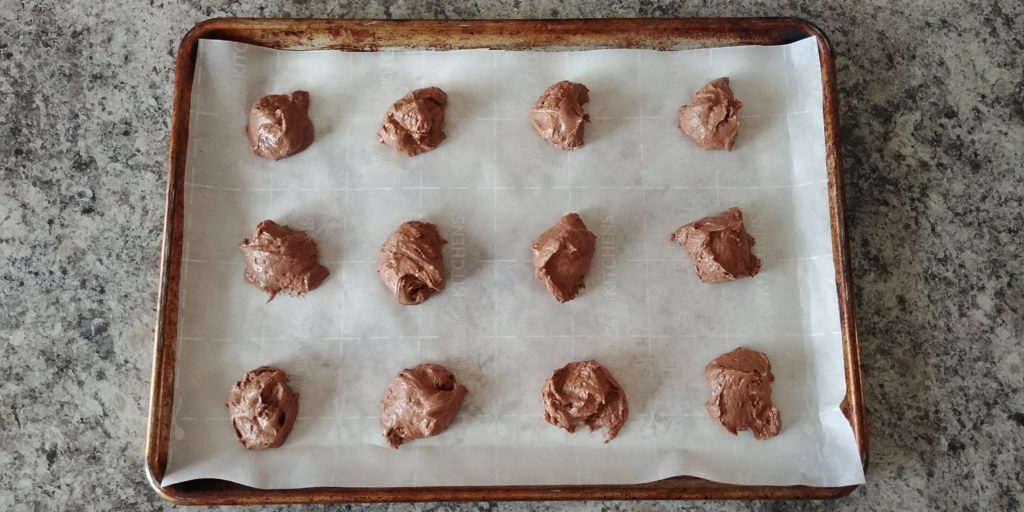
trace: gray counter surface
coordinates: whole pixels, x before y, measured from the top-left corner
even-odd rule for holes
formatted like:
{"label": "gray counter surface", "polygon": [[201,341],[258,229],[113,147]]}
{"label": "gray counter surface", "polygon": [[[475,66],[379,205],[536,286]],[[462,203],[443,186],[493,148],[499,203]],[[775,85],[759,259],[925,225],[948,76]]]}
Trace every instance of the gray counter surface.
{"label": "gray counter surface", "polygon": [[208,1],[122,0],[83,2],[0,0],[0,469],[0,510],[152,510],[172,508],[153,493],[144,479],[143,458],[175,51],[188,28],[208,17],[483,18],[737,16],[799,16],[813,21],[829,35],[837,55],[849,229],[869,423],[871,461],[865,486],[836,502],[680,502],[494,503],[373,506],[372,510],[677,510],[1022,510],[1024,499],[1024,115],[1024,4],[1016,1],[886,1],[836,2],[749,0],[722,3],[595,0],[569,4],[557,1],[308,1],[295,3],[249,0],[223,5]]}

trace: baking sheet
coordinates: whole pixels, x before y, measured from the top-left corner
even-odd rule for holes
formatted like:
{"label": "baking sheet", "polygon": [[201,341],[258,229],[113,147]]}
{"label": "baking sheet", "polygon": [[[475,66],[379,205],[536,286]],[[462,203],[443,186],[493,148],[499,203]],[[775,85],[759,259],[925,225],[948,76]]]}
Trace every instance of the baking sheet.
{"label": "baking sheet", "polygon": [[[686,474],[736,484],[843,486],[864,482],[853,431],[838,407],[845,388],[828,214],[820,72],[816,42],[808,39],[787,46],[718,48],[686,51],[602,50],[567,52],[454,51],[353,53],[333,51],[282,52],[231,42],[201,40],[193,84],[175,401],[165,485],[197,478],[219,478],[261,488],[640,483]],[[703,365],[738,345],[765,351],[772,360],[783,432],[767,442],[729,435],[706,415]],[[471,391],[455,423],[444,435],[389,449],[378,431],[379,398],[390,379],[402,368],[429,361],[445,364]],[[599,432],[570,435],[543,422],[539,390],[551,371],[569,361],[596,357],[616,375],[629,397],[632,415],[619,437],[606,446]],[[265,217],[303,229],[316,238],[332,277],[305,298],[280,296],[271,302],[244,280],[237,245]],[[248,452],[235,440],[223,404],[231,384],[246,371],[265,363],[287,370],[300,397],[300,416],[286,445],[273,451]],[[449,242],[444,251],[450,287],[416,308],[397,305],[376,278],[378,246],[399,223],[416,217],[437,223]],[[700,284],[685,253],[666,238],[677,226],[733,205],[742,207],[764,265],[758,278],[717,285]],[[537,235],[568,211],[578,211],[598,237],[598,251],[582,297],[559,306],[532,277],[528,246]],[[308,89],[317,139],[307,151],[276,163],[251,155],[242,130],[248,108],[259,96]],[[435,151],[409,159],[376,142],[376,127],[389,104],[410,90],[434,84],[449,93],[447,140]],[[743,104],[741,134],[732,153],[706,152],[677,132],[674,113],[700,85],[726,75]],[[525,113],[546,86],[564,78],[585,83],[591,90],[586,147],[573,152],[556,151],[533,134]]]}

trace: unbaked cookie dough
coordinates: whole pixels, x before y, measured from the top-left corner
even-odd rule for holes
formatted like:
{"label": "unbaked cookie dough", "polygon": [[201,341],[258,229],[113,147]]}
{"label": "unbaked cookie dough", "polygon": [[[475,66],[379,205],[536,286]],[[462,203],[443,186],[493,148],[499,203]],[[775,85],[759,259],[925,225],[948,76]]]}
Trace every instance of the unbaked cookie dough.
{"label": "unbaked cookie dough", "polygon": [[564,150],[576,149],[584,145],[584,124],[590,121],[589,114],[584,113],[582,105],[589,101],[588,88],[582,84],[568,81],[561,81],[546,89],[528,113],[532,126],[542,138],[554,146]]}
{"label": "unbaked cookie dough", "polygon": [[388,387],[381,402],[381,415],[380,422],[383,435],[391,447],[398,448],[403,442],[435,436],[447,429],[455,417],[468,390],[462,384],[458,383],[455,376],[443,366],[435,364],[422,364],[413,368],[402,370]]}
{"label": "unbaked cookie dough", "polygon": [[704,370],[712,395],[707,402],[706,407],[711,416],[728,431],[735,435],[742,430],[749,430],[757,440],[762,440],[778,435],[781,429],[780,414],[771,397],[771,385],[774,380],[769,359],[764,353],[747,349],[741,347],[720,356],[709,363]]}
{"label": "unbaked cookie dough", "polygon": [[731,90],[728,76],[711,81],[699,89],[687,105],[682,106],[678,113],[678,125],[682,132],[690,137],[705,149],[720,149],[731,150],[737,137],[739,126],[738,112],[743,103],[735,99]]}
{"label": "unbaked cookie dough", "polygon": [[329,275],[327,268],[318,263],[318,248],[316,242],[304,232],[280,225],[271,220],[264,220],[258,224],[255,231],[250,238],[244,239],[239,246],[245,260],[245,278],[268,294],[268,302],[282,291],[297,295],[302,295],[318,287]]}
{"label": "unbaked cookie dough", "polygon": [[274,160],[278,160],[303,151],[314,141],[314,127],[308,115],[309,92],[299,90],[286,95],[270,95],[262,97],[252,106],[246,127],[246,131],[252,151],[259,156]]}
{"label": "unbaked cookie dough", "polygon": [[559,222],[540,235],[532,245],[532,259],[535,269],[535,275],[558,301],[563,303],[575,298],[584,286],[584,279],[591,265],[596,247],[596,235],[589,231],[577,213],[571,213],[562,217]]}
{"label": "unbaked cookie dough", "polygon": [[445,117],[445,108],[447,104],[447,94],[438,87],[429,87],[411,91],[393,104],[386,113],[378,133],[378,139],[406,156],[413,156],[436,148],[447,136],[442,130]]}
{"label": "unbaked cookie dough", "polygon": [[448,242],[442,238],[436,225],[419,221],[409,221],[402,224],[388,238],[381,247],[378,265],[378,272],[382,281],[401,305],[414,305],[422,303],[432,295],[443,290],[445,286],[445,273],[443,265],[442,246]]}
{"label": "unbaked cookie dough", "polygon": [[716,215],[703,218],[681,227],[670,235],[670,239],[684,248],[691,256],[698,276],[703,282],[714,283],[756,276],[761,269],[761,260],[753,254],[752,249],[756,240],[746,232],[743,222],[743,216],[741,208],[733,207]]}
{"label": "unbaked cookie dough", "polygon": [[287,383],[289,378],[282,370],[267,366],[263,366],[247,372],[232,388],[226,405],[229,411],[232,427],[239,441],[248,449],[258,450],[277,447],[283,444],[291,431],[298,414],[298,395],[291,390]]}
{"label": "unbaked cookie dough", "polygon": [[595,360],[572,362],[554,372],[542,389],[542,397],[544,404],[544,416],[546,421],[571,433],[575,432],[577,423],[585,423],[592,431],[602,428],[608,428],[603,440],[607,443],[615,438],[628,418],[628,403],[623,389],[609,371]]}

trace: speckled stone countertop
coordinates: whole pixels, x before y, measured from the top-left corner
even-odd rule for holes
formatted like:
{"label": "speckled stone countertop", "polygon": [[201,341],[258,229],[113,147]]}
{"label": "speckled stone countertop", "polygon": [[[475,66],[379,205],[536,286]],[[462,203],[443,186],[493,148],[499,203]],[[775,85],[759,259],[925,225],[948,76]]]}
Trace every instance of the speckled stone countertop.
{"label": "speckled stone countertop", "polygon": [[[222,7],[208,1],[90,2],[0,0],[0,469],[0,510],[153,510],[169,508],[144,481],[143,458],[175,51],[180,38],[197,22],[215,16],[295,17],[444,18],[763,15],[804,17],[818,24],[830,37],[837,53],[849,223],[872,457],[865,486],[833,503],[588,502],[581,505],[589,510],[703,510],[1022,510],[1024,503],[1024,119],[1024,4],[1018,1],[867,0],[856,2],[741,0],[716,9],[699,0],[681,2],[594,0],[579,3],[482,0],[453,2],[385,0],[286,2],[246,0]],[[373,510],[570,510],[581,504],[482,503],[374,506]]]}

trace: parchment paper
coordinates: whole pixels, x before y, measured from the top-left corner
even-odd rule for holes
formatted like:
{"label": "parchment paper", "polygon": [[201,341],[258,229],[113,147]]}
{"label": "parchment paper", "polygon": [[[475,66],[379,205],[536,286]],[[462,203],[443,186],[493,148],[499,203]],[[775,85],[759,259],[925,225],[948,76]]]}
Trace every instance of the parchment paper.
{"label": "parchment paper", "polygon": [[[812,38],[786,46],[721,48],[666,52],[629,50],[561,52],[452,51],[347,53],[338,51],[283,52],[223,41],[201,41],[193,89],[186,192],[186,224],[174,412],[166,485],[206,476],[258,487],[639,483],[688,474],[728,483],[835,486],[865,481],[851,428],[838,408],[845,389],[827,203],[820,65]],[[776,438],[758,442],[748,432],[733,437],[707,416],[704,367],[711,359],[740,345],[767,352],[784,429]],[[390,449],[378,427],[379,398],[397,371],[422,362],[439,362],[450,368],[471,391],[453,426],[441,435]],[[540,388],[552,371],[570,361],[595,357],[612,371],[627,392],[632,415],[618,438],[604,445],[601,432],[569,434],[543,422]],[[318,240],[329,280],[302,299],[282,295],[272,301],[245,280],[238,244],[265,217],[306,230]],[[284,368],[300,396],[300,416],[286,444],[277,450],[247,451],[235,440],[224,404],[229,388],[245,371],[266,364]],[[380,283],[375,272],[379,246],[400,222],[414,218],[435,222],[449,242],[445,249],[449,288],[420,306],[399,306]],[[666,238],[678,226],[734,205],[742,207],[764,268],[756,278],[715,285],[700,283],[686,254]],[[600,237],[584,294],[560,306],[533,277],[528,248],[537,235],[572,210]],[[260,95],[308,89],[317,140],[303,153],[274,163],[250,154],[243,129],[249,107]],[[376,128],[388,106],[411,89],[435,84],[449,93],[445,140],[437,150],[410,159],[375,141]],[[676,129],[675,113],[704,82],[727,75],[743,105],[739,138],[732,153],[703,151]],[[526,112],[547,85],[565,79],[582,82],[592,90],[585,147],[569,153],[550,147],[531,130]]]}

